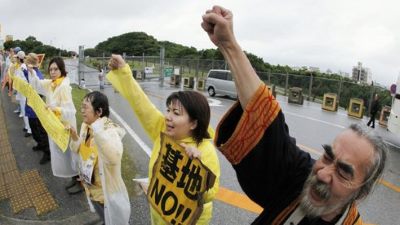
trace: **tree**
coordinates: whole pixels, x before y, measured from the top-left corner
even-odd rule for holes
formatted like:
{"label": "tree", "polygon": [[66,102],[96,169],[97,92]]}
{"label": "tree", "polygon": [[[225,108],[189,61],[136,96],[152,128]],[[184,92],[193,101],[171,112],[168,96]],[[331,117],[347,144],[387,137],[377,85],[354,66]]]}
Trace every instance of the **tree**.
{"label": "tree", "polygon": [[159,55],[159,45],[157,41],[154,37],[150,36],[143,32],[132,32],[126,33],[121,35],[109,38],[107,40],[100,43],[94,48],[99,52],[111,53],[115,53],[120,54],[125,53],[129,55],[143,55],[141,54],[150,55]]}
{"label": "tree", "polygon": [[62,50],[49,45],[45,45],[34,37],[32,36],[28,36],[25,40],[21,40],[9,41],[4,43],[4,47],[7,49],[12,48],[19,47],[27,54],[31,52],[37,53],[39,54],[43,53],[46,54],[46,58],[51,58],[60,54],[62,56],[69,56],[68,52],[66,50]]}
{"label": "tree", "polygon": [[268,68],[267,68],[265,63],[264,63],[263,59],[251,53],[249,53],[245,51],[245,53],[249,60],[251,64],[256,71],[267,71]]}
{"label": "tree", "polygon": [[101,56],[102,54],[102,52],[99,52],[97,49],[93,48],[89,48],[84,50],[84,55],[87,56],[94,57]]}
{"label": "tree", "polygon": [[24,48],[23,48],[26,52],[30,52],[34,50],[33,49],[37,46],[39,46],[43,45],[43,43],[39,41],[37,41],[35,37],[32,36],[28,36],[25,40],[24,44]]}

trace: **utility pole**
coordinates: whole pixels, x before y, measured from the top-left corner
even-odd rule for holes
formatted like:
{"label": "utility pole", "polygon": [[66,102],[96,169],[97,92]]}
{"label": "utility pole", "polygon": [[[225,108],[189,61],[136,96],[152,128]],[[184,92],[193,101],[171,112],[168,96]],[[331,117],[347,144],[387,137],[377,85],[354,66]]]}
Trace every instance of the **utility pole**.
{"label": "utility pole", "polygon": [[105,71],[106,66],[106,63],[105,54],[103,51],[102,56],[102,69],[103,67],[105,73],[106,69]]}
{"label": "utility pole", "polygon": [[144,72],[144,67],[148,65],[145,65],[145,59],[144,61],[145,56],[143,51],[142,56],[142,64],[143,70]]}
{"label": "utility pole", "polygon": [[165,52],[165,48],[163,47],[161,47],[160,52],[160,76],[159,78],[160,82],[159,86],[162,87],[163,87],[164,81],[164,62]]}
{"label": "utility pole", "polygon": [[339,87],[338,94],[338,98],[337,100],[340,104],[340,100],[342,85],[343,81],[342,76],[340,76]]}
{"label": "utility pole", "polygon": [[285,90],[284,95],[287,96],[288,82],[289,75],[287,71],[286,72],[285,86]]}
{"label": "utility pole", "polygon": [[313,79],[313,75],[311,71],[310,76],[309,91],[308,98],[309,102],[312,98],[311,97],[312,93],[312,89]]}
{"label": "utility pole", "polygon": [[84,61],[84,46],[82,45],[80,46],[79,47],[79,51],[78,68],[78,82],[77,82],[80,86],[81,84],[82,79],[84,79],[83,69]]}
{"label": "utility pole", "polygon": [[271,70],[268,70],[268,85],[271,86],[272,86],[271,81]]}

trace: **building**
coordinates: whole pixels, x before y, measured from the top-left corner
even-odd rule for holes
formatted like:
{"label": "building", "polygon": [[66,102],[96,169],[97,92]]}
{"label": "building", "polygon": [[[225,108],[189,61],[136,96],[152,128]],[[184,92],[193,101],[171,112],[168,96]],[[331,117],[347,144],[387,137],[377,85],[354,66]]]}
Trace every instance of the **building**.
{"label": "building", "polygon": [[339,75],[346,78],[349,78],[350,76],[348,72],[345,72],[340,70],[336,73]]}
{"label": "building", "polygon": [[11,35],[6,35],[5,40],[5,42],[12,41],[13,41],[13,36]]}
{"label": "building", "polygon": [[352,72],[352,79],[356,81],[358,83],[367,84],[371,84],[372,80],[372,76],[371,72],[369,68],[363,67],[361,62],[358,62],[358,65],[353,67]]}

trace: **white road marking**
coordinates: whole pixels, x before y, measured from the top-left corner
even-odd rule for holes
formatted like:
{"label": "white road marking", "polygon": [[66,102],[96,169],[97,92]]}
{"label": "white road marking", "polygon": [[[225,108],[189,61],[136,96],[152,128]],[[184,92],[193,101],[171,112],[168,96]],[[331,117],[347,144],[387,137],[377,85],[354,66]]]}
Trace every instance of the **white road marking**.
{"label": "white road marking", "polygon": [[216,99],[208,98],[207,99],[210,107],[213,106],[223,106],[221,101]]}
{"label": "white road marking", "polygon": [[397,145],[384,140],[385,143],[389,145],[398,149],[400,149],[400,146]]}
{"label": "white road marking", "polygon": [[324,121],[310,117],[296,114],[297,113],[293,113],[286,111],[285,110],[284,114],[287,114],[301,118],[302,118],[314,121],[325,124],[339,128],[343,129],[347,128],[346,127],[336,124]]}
{"label": "white road marking", "polygon": [[[149,158],[151,155],[151,149],[133,130],[122,118],[119,114],[110,107],[110,111],[113,116],[117,119],[126,130],[131,137],[135,140],[142,149],[148,156]],[[94,90],[88,89],[91,92]]]}
{"label": "white road marking", "polygon": [[119,115],[120,114],[116,113],[110,106],[110,111],[113,116],[119,121],[129,134],[139,145],[148,156],[150,157],[152,152],[150,148],[133,130]]}

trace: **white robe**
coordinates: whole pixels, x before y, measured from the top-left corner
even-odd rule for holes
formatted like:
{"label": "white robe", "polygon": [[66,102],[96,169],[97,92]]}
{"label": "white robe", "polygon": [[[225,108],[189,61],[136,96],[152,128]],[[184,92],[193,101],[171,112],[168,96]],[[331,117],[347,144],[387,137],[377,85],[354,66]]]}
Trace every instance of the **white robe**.
{"label": "white robe", "polygon": [[[23,73],[23,70],[27,68],[25,64],[26,63],[22,63],[15,71],[14,73],[16,77],[18,77],[25,81],[26,81],[26,79]],[[23,102],[25,105],[26,99],[26,97],[21,94],[21,93],[17,91],[16,94],[16,100],[19,101]],[[21,111],[23,111],[23,115],[25,114],[24,109],[23,110],[21,106]]]}
{"label": "white robe", "polygon": [[[33,74],[29,73],[29,78],[31,82],[32,87],[35,88],[38,93],[43,94],[46,98],[46,104],[53,107],[60,107],[61,111],[61,121],[64,125],[68,125],[76,128],[76,120],[75,115],[76,111],[75,107],[73,103],[70,82],[69,78],[65,77],[61,84],[53,90],[51,86],[52,80],[48,79],[40,80],[37,76],[35,71],[33,71]],[[78,167],[79,157],[76,153],[72,152],[68,149],[64,153],[49,136],[49,145],[51,156],[51,163],[53,175],[59,177],[72,177],[78,175]]]}
{"label": "white robe", "polygon": [[[101,118],[103,126],[96,129],[93,126],[94,145],[96,145],[98,152],[98,165],[104,197],[104,209],[105,225],[128,225],[131,211],[129,198],[127,190],[121,175],[121,163],[123,151],[122,139],[125,134],[125,130],[115,124],[109,119],[106,117]],[[82,122],[79,140],[74,142],[71,138],[70,146],[72,151],[78,152],[81,142],[85,140],[88,125]],[[91,201],[88,201],[88,202],[92,209]]]}

